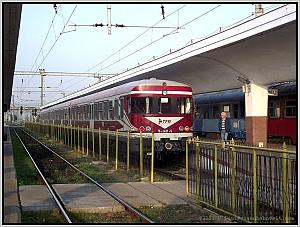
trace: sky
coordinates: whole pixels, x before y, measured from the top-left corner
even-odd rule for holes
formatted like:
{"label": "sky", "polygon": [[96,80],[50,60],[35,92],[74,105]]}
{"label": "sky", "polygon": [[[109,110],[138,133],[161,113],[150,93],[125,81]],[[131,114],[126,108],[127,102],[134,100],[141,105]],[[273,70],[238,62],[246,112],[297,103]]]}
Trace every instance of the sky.
{"label": "sky", "polygon": [[[151,60],[153,56],[157,57],[182,47],[194,40],[198,40],[206,36],[246,18],[250,19],[255,9],[254,4],[164,4],[165,18],[163,20],[161,4],[135,4],[111,4],[111,16],[112,24],[123,24],[129,26],[159,26],[172,28],[120,28],[112,27],[111,35],[108,35],[108,27],[76,26],[76,31],[74,25],[91,25],[97,23],[107,24],[107,4],[57,4],[57,14],[52,4],[23,4],[15,70],[20,71],[37,71],[42,68],[46,71],[63,72],[84,72],[104,74],[116,74]],[[71,93],[98,82],[98,79],[89,77],[57,77],[45,76],[45,87],[44,104],[51,102]],[[34,92],[40,90],[40,76],[15,76],[13,86],[14,106],[40,106],[40,92]],[[271,10],[281,5],[269,4],[261,4],[266,11]]]}

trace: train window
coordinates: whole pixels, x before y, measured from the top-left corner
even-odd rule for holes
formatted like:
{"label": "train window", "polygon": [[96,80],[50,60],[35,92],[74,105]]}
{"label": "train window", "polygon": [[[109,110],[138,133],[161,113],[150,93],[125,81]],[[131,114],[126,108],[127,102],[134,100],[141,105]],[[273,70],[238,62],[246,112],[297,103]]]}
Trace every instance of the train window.
{"label": "train window", "polygon": [[212,115],[213,119],[218,119],[219,117],[219,106],[213,106],[212,109],[212,113],[213,117]]}
{"label": "train window", "polygon": [[289,99],[291,100],[286,100],[285,111],[285,116],[288,117],[296,117],[297,113],[297,101],[294,99]]}
{"label": "train window", "polygon": [[103,113],[104,111],[103,115],[103,119],[107,120],[108,118],[108,101],[105,101],[104,104],[104,109]]}
{"label": "train window", "polygon": [[238,119],[240,117],[238,116],[239,110],[239,105],[237,104],[233,104],[233,117],[234,119]]}
{"label": "train window", "polygon": [[146,109],[146,98],[144,97],[135,97],[131,98],[131,113],[139,113],[144,114]]}
{"label": "train window", "polygon": [[206,111],[205,110],[203,118],[205,119],[209,119],[209,113],[210,112]]}
{"label": "train window", "polygon": [[123,119],[124,115],[123,112],[124,114],[124,98],[121,98],[120,100],[120,104],[119,113],[120,119]]}
{"label": "train window", "polygon": [[94,103],[94,120],[98,120],[99,119],[98,112],[98,103]]}
{"label": "train window", "polygon": [[102,119],[104,119],[103,102],[100,102],[98,106],[99,116],[99,120]]}
{"label": "train window", "polygon": [[277,118],[280,117],[280,105],[279,100],[270,100],[269,102],[268,111],[269,117],[273,118]]}
{"label": "train window", "polygon": [[109,119],[114,119],[113,103],[113,101],[109,101]]}
{"label": "train window", "polygon": [[225,105],[223,107],[223,111],[228,115],[226,116],[230,118],[231,114],[230,113],[230,105]]}
{"label": "train window", "polygon": [[240,103],[240,116],[241,118],[245,118],[245,103]]}

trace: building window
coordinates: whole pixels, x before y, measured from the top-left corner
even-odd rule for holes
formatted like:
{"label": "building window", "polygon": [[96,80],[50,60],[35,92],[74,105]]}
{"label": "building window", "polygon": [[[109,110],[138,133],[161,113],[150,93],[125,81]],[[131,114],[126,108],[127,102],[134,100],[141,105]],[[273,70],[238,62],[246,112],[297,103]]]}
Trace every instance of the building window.
{"label": "building window", "polygon": [[290,99],[292,100],[286,100],[285,111],[285,116],[288,117],[296,117],[297,113],[297,103],[295,99]]}
{"label": "building window", "polygon": [[269,103],[268,111],[269,117],[277,118],[280,117],[280,105],[279,100],[270,100]]}

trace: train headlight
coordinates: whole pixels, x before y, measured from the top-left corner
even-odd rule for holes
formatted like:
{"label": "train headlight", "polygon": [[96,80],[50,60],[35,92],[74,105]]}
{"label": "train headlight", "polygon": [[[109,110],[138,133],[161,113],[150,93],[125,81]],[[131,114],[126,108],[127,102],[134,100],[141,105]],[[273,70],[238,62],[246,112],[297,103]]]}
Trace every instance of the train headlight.
{"label": "train headlight", "polygon": [[167,142],[166,144],[165,142],[165,147],[167,150],[171,150],[173,146],[171,143]]}
{"label": "train headlight", "polygon": [[144,126],[140,126],[139,129],[140,132],[144,132],[145,131],[145,127]]}
{"label": "train headlight", "polygon": [[147,132],[151,132],[151,130],[152,130],[150,126],[146,126],[146,130]]}
{"label": "train headlight", "polygon": [[183,126],[179,126],[179,131],[184,131],[184,127]]}
{"label": "train headlight", "polygon": [[190,130],[191,129],[187,126],[186,125],[184,129],[186,132]]}

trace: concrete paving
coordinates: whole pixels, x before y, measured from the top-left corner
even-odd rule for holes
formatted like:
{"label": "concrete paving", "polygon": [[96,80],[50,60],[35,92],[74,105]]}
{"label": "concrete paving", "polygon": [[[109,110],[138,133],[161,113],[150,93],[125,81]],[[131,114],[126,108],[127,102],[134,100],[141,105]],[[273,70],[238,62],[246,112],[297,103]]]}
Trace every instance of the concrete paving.
{"label": "concrete paving", "polygon": [[4,184],[2,188],[3,190],[4,188],[4,219],[3,223],[7,224],[10,223],[20,223],[21,221],[21,215],[18,197],[18,189],[16,177],[16,172],[13,159],[12,145],[11,140],[9,129],[8,127],[4,127],[4,131],[7,135],[7,139],[4,143],[3,151],[4,169],[4,175],[3,173],[4,180]]}
{"label": "concrete paving", "polygon": [[[150,184],[146,182],[132,182],[128,184],[137,190],[144,193],[145,194],[165,205],[173,205],[186,204],[188,203],[176,195],[168,192],[167,190],[162,189],[158,187],[154,184]],[[167,186],[165,188],[175,187],[174,186],[174,182],[161,182],[164,183],[159,185],[163,185]],[[179,189],[174,189],[177,190]]]}
{"label": "concrete paving", "polygon": [[[151,184],[147,182],[114,183],[106,183],[102,185],[126,201],[134,207],[151,206],[175,205],[182,204],[186,204],[188,203],[176,195],[181,195],[185,196],[185,189],[182,182],[171,181],[173,182],[163,182]],[[60,195],[67,208],[75,212],[101,213],[121,211],[125,209],[107,194],[92,184],[55,184],[53,186]],[[44,185],[33,185],[29,186],[20,186],[20,197],[23,211],[49,210],[57,208],[49,193]]]}

